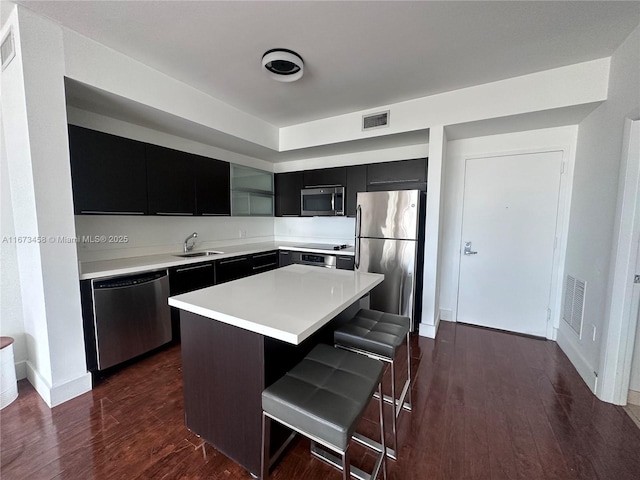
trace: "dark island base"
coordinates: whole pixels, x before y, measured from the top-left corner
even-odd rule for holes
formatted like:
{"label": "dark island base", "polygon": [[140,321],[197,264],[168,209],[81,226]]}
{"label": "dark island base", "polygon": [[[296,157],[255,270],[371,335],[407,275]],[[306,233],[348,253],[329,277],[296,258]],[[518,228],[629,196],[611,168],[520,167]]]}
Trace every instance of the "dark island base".
{"label": "dark island base", "polygon": [[[333,344],[333,332],[338,326],[352,318],[360,307],[357,301],[304,342],[297,346],[185,311],[180,311],[181,344],[184,391],[185,423],[187,428],[257,477],[260,472],[261,450],[261,393],[296,364],[318,343]],[[280,448],[290,433],[286,428],[274,425],[271,434],[272,453]]]}

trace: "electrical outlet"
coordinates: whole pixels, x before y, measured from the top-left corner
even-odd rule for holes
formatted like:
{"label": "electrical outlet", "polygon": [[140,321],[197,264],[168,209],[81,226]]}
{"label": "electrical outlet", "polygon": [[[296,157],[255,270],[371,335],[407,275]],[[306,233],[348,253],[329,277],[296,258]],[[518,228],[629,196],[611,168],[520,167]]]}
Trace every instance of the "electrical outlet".
{"label": "electrical outlet", "polygon": [[592,324],[592,341],[595,342],[596,340],[597,328],[596,326]]}
{"label": "electrical outlet", "polygon": [[239,238],[246,238],[246,230],[239,230],[238,233]]}

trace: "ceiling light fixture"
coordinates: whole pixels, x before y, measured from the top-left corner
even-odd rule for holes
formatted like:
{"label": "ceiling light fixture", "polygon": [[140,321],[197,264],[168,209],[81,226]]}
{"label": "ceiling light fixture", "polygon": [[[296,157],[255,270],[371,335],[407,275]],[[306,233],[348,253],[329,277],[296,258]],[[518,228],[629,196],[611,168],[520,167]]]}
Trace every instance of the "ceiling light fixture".
{"label": "ceiling light fixture", "polygon": [[278,48],[266,51],[262,58],[262,65],[266,70],[269,76],[275,80],[282,82],[292,82],[298,80],[303,76],[304,68],[304,64],[303,60],[297,53],[287,49]]}

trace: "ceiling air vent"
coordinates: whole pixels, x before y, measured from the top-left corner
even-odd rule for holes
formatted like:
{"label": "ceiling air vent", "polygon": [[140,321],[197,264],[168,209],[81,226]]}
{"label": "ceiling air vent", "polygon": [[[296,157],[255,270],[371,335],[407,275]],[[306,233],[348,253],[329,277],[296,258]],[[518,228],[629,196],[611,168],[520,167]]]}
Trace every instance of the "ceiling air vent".
{"label": "ceiling air vent", "polygon": [[389,111],[386,111],[363,116],[362,130],[366,130],[385,127],[389,126]]}
{"label": "ceiling air vent", "polygon": [[583,319],[586,283],[584,281],[577,279],[570,275],[567,275],[564,298],[563,315],[564,321],[568,323],[577,334],[581,338]]}
{"label": "ceiling air vent", "polygon": [[15,56],[15,50],[13,38],[13,30],[9,28],[9,30],[3,39],[0,45],[0,49],[1,67],[3,71]]}

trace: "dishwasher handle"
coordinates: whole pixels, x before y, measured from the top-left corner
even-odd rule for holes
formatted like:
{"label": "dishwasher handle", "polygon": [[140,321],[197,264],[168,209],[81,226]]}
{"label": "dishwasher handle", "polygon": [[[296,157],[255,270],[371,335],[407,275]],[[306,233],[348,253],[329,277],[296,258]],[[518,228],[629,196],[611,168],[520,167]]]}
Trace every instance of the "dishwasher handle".
{"label": "dishwasher handle", "polygon": [[142,285],[154,282],[168,275],[167,270],[160,270],[162,271],[146,272],[141,274],[120,276],[102,280],[93,280],[93,286],[94,290],[101,289],[107,289],[124,288]]}

